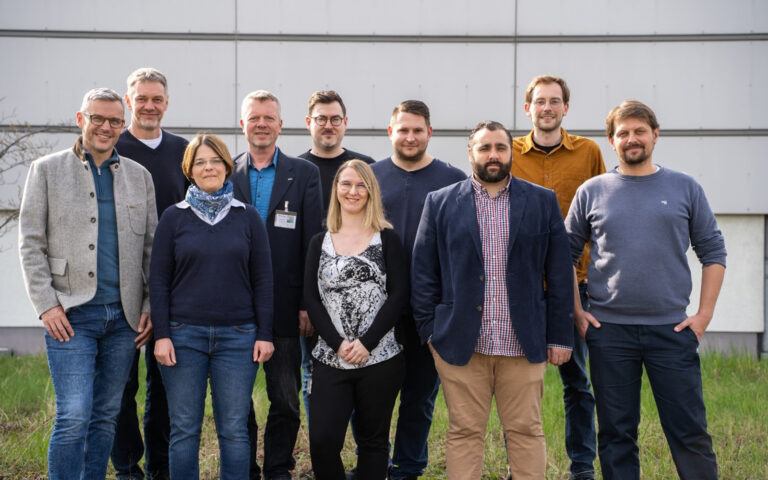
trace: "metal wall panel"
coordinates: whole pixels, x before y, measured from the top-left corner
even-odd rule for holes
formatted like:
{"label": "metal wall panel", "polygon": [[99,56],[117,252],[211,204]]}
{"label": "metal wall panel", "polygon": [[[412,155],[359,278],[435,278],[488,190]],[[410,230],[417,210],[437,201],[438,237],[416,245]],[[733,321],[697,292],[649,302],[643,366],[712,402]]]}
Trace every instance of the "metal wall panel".
{"label": "metal wall panel", "polygon": [[[393,108],[403,100],[412,98],[424,100],[432,110],[434,128],[465,129],[483,119],[493,118],[509,125],[512,119],[511,105],[514,86],[514,50],[505,44],[429,44],[367,43],[243,42],[238,45],[238,98],[243,98],[250,90],[268,89],[278,96],[282,104],[284,127],[304,128],[307,100],[313,91],[329,87],[340,92],[349,108],[350,128],[386,128]],[[344,69],[328,59],[344,59]]]}
{"label": "metal wall panel", "polygon": [[572,91],[571,109],[566,122],[573,129],[602,129],[607,112],[626,98],[634,98],[645,102],[655,110],[662,127],[673,129],[709,129],[768,128],[768,118],[763,114],[768,100],[768,42],[725,42],[721,43],[691,42],[687,43],[629,43],[523,44],[518,46],[518,111],[516,128],[529,128],[530,122],[522,112],[525,88],[532,77],[542,73],[550,73],[565,77]]}
{"label": "metal wall panel", "polygon": [[456,0],[394,0],[390,2],[338,0],[311,1],[301,0],[230,0],[215,2],[200,0],[165,0],[161,2],[142,0],[127,2],[118,0],[86,1],[30,0],[0,0],[0,29],[47,29],[51,30],[230,33],[237,29],[240,33],[366,35],[515,35],[533,35],[722,34],[768,32],[768,3],[758,0],[681,0],[646,3],[640,8],[635,3],[604,0],[577,2],[570,0],[495,0],[479,3]]}
{"label": "metal wall panel", "polygon": [[0,81],[0,111],[7,112],[15,111],[17,119],[38,125],[63,123],[73,125],[75,112],[80,108],[83,94],[90,88],[107,86],[122,94],[126,91],[126,77],[136,68],[151,65],[163,71],[169,79],[170,105],[163,124],[206,128],[234,126],[239,118],[235,93],[235,46],[231,43],[219,42],[150,41],[66,39],[0,38],[0,57],[3,65],[13,65],[13,75],[3,75]]}
{"label": "metal wall panel", "polygon": [[650,2],[626,2],[607,0],[591,0],[576,2],[569,0],[518,0],[518,35],[595,35],[604,34],[617,35],[640,34],[703,34],[767,32],[768,28],[768,3],[761,0],[657,0]]}
{"label": "metal wall panel", "polygon": [[83,1],[39,0],[0,0],[0,29],[108,31],[165,32],[186,32],[227,33],[235,31],[235,0],[229,0],[212,2],[204,0],[134,0],[129,2],[118,0]]}
{"label": "metal wall panel", "polygon": [[[716,214],[757,214],[768,215],[768,197],[765,193],[765,180],[768,176],[768,137],[664,137],[664,125],[662,125],[659,139],[654,149],[653,157],[654,163],[690,174],[702,185],[712,208]],[[605,137],[590,137],[600,146],[606,167],[609,171],[618,165],[618,158]]]}
{"label": "metal wall panel", "polygon": [[[707,330],[709,332],[764,332],[764,306],[762,301],[764,294],[765,264],[761,261],[764,251],[764,225],[765,217],[758,215],[718,215],[717,221],[725,239],[726,247],[728,252],[726,274],[713,318]],[[701,266],[692,249],[688,249],[688,262],[691,269],[693,286],[687,311],[689,315],[695,314],[699,306],[701,278]]]}
{"label": "metal wall panel", "polygon": [[492,0],[476,3],[459,0],[392,0],[385,2],[370,0],[332,0],[314,1],[296,0],[276,1],[260,1],[238,0],[238,30],[243,33],[331,34],[340,35],[513,35],[515,2],[504,0]]}

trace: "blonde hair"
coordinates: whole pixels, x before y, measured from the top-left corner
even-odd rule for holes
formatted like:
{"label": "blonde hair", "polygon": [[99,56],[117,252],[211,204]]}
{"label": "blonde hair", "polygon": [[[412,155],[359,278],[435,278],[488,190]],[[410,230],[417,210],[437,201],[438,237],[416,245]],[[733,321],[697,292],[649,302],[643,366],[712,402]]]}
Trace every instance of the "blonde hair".
{"label": "blonde hair", "polygon": [[258,90],[249,93],[245,97],[241,103],[241,119],[246,121],[245,114],[252,101],[258,101],[259,103],[263,103],[269,101],[274,101],[278,108],[278,115],[281,115],[281,105],[277,97],[273,94],[265,90]]}
{"label": "blonde hair", "polygon": [[357,159],[353,159],[347,161],[338,168],[332,184],[331,197],[326,222],[327,228],[330,233],[337,233],[342,225],[341,208],[337,195],[338,189],[337,185],[341,174],[345,169],[350,168],[354,170],[359,175],[366,187],[368,194],[368,198],[365,207],[365,211],[364,226],[378,232],[386,228],[392,228],[392,224],[386,220],[383,207],[379,185],[373,172],[369,165],[361,160]]}

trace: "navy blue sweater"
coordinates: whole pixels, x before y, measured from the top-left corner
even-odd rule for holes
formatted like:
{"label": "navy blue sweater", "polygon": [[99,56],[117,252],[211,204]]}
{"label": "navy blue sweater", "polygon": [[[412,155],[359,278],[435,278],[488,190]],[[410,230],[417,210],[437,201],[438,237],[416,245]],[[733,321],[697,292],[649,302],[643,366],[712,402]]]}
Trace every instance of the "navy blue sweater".
{"label": "navy blue sweater", "polygon": [[395,165],[390,156],[371,165],[381,189],[382,199],[386,214],[386,218],[393,224],[395,231],[401,239],[410,260],[416,234],[427,194],[467,178],[466,174],[457,168],[436,158],[426,167],[413,171],[406,171]]}
{"label": "navy blue sweater", "polygon": [[156,149],[152,149],[135,137],[126,129],[120,136],[116,146],[119,154],[132,159],[147,169],[152,176],[155,189],[156,202],[158,217],[170,206],[183,200],[189,183],[182,171],[181,164],[187,144],[187,140],[163,130],[162,140]]}
{"label": "navy blue sweater", "polygon": [[265,226],[254,207],[247,204],[245,208],[233,206],[225,218],[215,225],[209,225],[198,217],[191,208],[169,208],[163,214],[156,229],[152,252],[149,287],[152,317],[156,338],[169,338],[171,322],[209,326],[257,324],[257,340],[272,341],[273,287],[270,249]]}

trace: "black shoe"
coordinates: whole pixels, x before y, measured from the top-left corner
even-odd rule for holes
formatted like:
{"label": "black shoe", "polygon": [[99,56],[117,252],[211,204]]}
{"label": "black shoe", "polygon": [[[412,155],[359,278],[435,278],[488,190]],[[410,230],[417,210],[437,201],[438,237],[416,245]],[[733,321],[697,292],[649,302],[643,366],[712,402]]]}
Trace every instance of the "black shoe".
{"label": "black shoe", "polygon": [[595,479],[594,474],[593,472],[585,472],[575,475],[570,475],[570,480],[593,480]]}

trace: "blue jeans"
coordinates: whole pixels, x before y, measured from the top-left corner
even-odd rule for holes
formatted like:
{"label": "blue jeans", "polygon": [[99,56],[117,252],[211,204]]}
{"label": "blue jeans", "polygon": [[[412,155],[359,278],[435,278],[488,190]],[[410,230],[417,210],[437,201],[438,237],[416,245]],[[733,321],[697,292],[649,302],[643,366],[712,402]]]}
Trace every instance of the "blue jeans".
{"label": "blue jeans", "polygon": [[404,347],[405,375],[402,385],[392,461],[391,478],[397,480],[410,476],[421,476],[428,463],[428,438],[433,416],[434,406],[440,383],[432,355],[427,346],[421,344],[415,329],[409,330],[406,325],[403,329],[402,342]]}
{"label": "blue jeans", "polygon": [[256,327],[252,324],[236,326],[206,326],[183,324],[171,322],[171,336],[176,356],[176,366],[160,366],[168,400],[171,425],[169,466],[172,479],[197,479],[199,475],[199,454],[200,438],[208,380],[210,380],[213,411],[220,451],[220,480],[242,480],[248,477],[249,446],[247,424],[249,404],[258,366],[253,360],[253,349],[256,336]]}
{"label": "blue jeans", "polygon": [[127,323],[121,305],[115,303],[107,305],[85,305],[70,309],[67,316],[74,333],[69,342],[60,342],[46,333],[45,338],[48,361],[56,397],[56,416],[48,451],[49,480],[104,479],[114,436],[115,426],[123,390],[131,367],[131,362],[135,350],[133,340],[136,334]]}
{"label": "blue jeans", "polygon": [[311,337],[301,337],[299,338],[301,353],[301,365],[302,395],[302,399],[305,409],[306,424],[309,425],[310,401],[309,385],[311,380],[313,358],[311,353],[317,341],[317,336],[315,335]]}
{"label": "blue jeans", "polygon": [[[301,385],[300,367],[301,363],[301,353],[298,337],[273,337],[274,353],[270,360],[264,363],[267,395],[270,403],[264,434],[264,458],[263,471],[265,479],[291,479],[291,471],[295,468],[295,459],[293,453],[300,425],[299,393]],[[255,479],[261,478],[261,470],[256,462],[258,430],[252,404],[248,419],[248,433],[251,443],[250,457],[251,461],[250,478]]]}
{"label": "blue jeans", "polygon": [[602,323],[601,328],[588,327],[586,339],[589,348],[591,376],[595,393],[599,428],[598,437],[598,450],[604,479],[636,480],[640,478],[639,452],[637,441],[640,416],[640,396],[644,366],[655,398],[661,424],[680,478],[704,480],[718,478],[716,457],[712,449],[711,438],[708,433],[696,334],[688,328],[678,333],[673,330],[674,325],[625,325]]}
{"label": "blue jeans", "polygon": [[[591,386],[587,372],[587,347],[574,325],[574,345],[571,360],[558,368],[563,385],[563,394],[565,413],[565,441],[566,451],[571,461],[570,472],[573,479],[594,477],[594,462],[596,455],[595,400],[591,390]],[[583,282],[579,287],[581,304],[585,310],[589,310],[589,302],[587,294],[587,285]]]}
{"label": "blue jeans", "polygon": [[139,427],[139,421],[137,415],[136,395],[139,386],[138,369],[140,350],[136,351],[128,381],[123,396],[111,456],[118,480],[133,480],[144,479],[144,473],[139,465],[139,461],[146,450],[145,465],[147,479],[166,478],[168,474],[168,455],[170,428],[166,395],[158,365],[153,353],[155,341],[149,341],[145,349],[146,381],[146,394],[144,420],[144,440]]}

